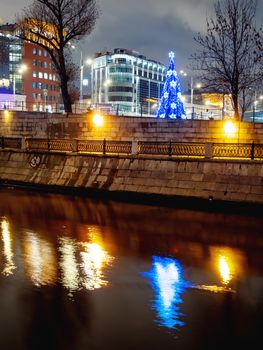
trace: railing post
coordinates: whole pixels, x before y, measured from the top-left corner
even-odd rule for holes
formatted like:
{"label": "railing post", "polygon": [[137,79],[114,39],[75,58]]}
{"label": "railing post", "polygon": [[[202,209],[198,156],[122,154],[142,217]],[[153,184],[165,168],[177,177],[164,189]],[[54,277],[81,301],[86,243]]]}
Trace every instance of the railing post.
{"label": "railing post", "polygon": [[211,159],[213,156],[213,143],[205,143],[205,158],[207,159]]}
{"label": "railing post", "polygon": [[50,139],[48,137],[47,143],[48,141],[48,146],[47,144],[48,148],[48,153],[50,150]]}
{"label": "railing post", "polygon": [[76,139],[74,140],[72,140],[72,152],[78,152],[78,140]]}
{"label": "railing post", "polygon": [[131,153],[132,155],[136,155],[138,151],[137,149],[138,145],[138,141],[132,141]]}
{"label": "railing post", "polygon": [[196,119],[194,118],[195,114],[194,105],[192,108],[191,119]]}
{"label": "railing post", "polygon": [[26,151],[27,150],[26,141],[26,137],[23,136],[21,139],[21,150]]}
{"label": "railing post", "polygon": [[168,155],[171,156],[172,154],[172,143],[170,139],[169,144],[168,151]]}
{"label": "railing post", "polygon": [[1,139],[1,146],[3,150],[5,148],[4,141],[4,136],[2,136]]}
{"label": "railing post", "polygon": [[104,139],[103,142],[103,155],[107,154],[106,153],[106,139]]}
{"label": "railing post", "polygon": [[253,140],[251,147],[251,160],[254,160],[254,157],[255,145]]}

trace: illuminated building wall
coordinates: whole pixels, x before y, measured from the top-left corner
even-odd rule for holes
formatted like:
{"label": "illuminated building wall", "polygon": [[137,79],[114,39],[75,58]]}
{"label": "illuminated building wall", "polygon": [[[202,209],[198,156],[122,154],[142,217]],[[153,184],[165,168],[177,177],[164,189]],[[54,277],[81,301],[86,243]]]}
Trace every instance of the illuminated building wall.
{"label": "illuminated building wall", "polygon": [[[0,88],[1,84],[13,91],[14,87],[14,75],[15,77],[15,91],[16,95],[24,94],[26,98],[27,109],[43,111],[46,109],[50,110],[52,105],[55,111],[55,104],[60,102],[60,84],[51,59],[47,51],[37,45],[17,39],[15,36],[15,25],[11,24],[0,26],[0,44],[1,48],[0,57]],[[19,69],[23,63],[26,68],[24,72],[19,72]]]}
{"label": "illuminated building wall", "polygon": [[125,49],[114,49],[114,52],[103,52],[95,54],[91,68],[92,104],[110,104],[118,114],[125,114],[129,113],[133,114],[155,114],[158,99],[160,98],[165,79],[165,66],[158,62],[147,58],[134,51]]}

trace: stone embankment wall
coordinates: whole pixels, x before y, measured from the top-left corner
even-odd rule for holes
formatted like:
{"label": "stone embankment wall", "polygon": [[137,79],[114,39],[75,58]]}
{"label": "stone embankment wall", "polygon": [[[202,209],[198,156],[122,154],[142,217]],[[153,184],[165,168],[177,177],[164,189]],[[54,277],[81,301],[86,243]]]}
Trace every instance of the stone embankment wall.
{"label": "stone embankment wall", "polygon": [[92,123],[93,114],[73,115],[21,112],[11,112],[7,118],[2,110],[0,113],[0,136],[16,137],[57,138],[102,139],[110,140],[137,141],[164,141],[193,142],[231,142],[250,143],[254,141],[256,143],[263,143],[263,123],[254,123],[244,122],[236,123],[236,129],[234,133],[228,136],[224,133],[224,121],[192,120],[163,120],[151,118],[116,116],[104,116],[104,125],[101,127],[97,127]]}
{"label": "stone embankment wall", "polygon": [[125,157],[67,154],[29,153],[23,152],[0,151],[0,181],[17,181],[29,184],[62,186],[75,188],[98,189],[110,191],[127,192],[173,196],[193,197],[206,199],[210,197],[217,200],[258,203],[263,203],[263,170],[262,163],[256,161],[190,160],[182,160],[170,158],[161,158],[130,156]]}

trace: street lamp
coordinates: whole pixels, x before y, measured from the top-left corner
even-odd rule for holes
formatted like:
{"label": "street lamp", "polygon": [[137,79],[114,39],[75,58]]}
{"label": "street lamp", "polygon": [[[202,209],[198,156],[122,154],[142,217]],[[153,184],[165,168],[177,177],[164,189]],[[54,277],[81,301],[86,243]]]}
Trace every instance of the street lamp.
{"label": "street lamp", "polygon": [[24,64],[22,64],[19,68],[17,72],[15,71],[14,70],[13,79],[13,98],[14,104],[15,106],[16,96],[16,75],[17,73],[21,75],[23,74],[23,73],[27,68],[28,67]]}
{"label": "street lamp", "polygon": [[[78,49],[80,53],[80,97],[79,97],[81,109],[82,111],[83,103],[83,78],[84,68],[83,57],[83,53],[81,49],[79,47]],[[70,45],[73,50],[78,48],[74,45],[71,45],[70,43]]]}
{"label": "street lamp", "polygon": [[[194,84],[194,80],[192,76],[190,79],[190,92],[191,90],[190,97],[190,102],[191,108],[193,108],[194,102],[194,89],[197,88],[195,89],[199,89],[203,86],[199,83],[197,83],[195,87]],[[189,75],[183,70],[180,70],[180,74],[185,77]]]}

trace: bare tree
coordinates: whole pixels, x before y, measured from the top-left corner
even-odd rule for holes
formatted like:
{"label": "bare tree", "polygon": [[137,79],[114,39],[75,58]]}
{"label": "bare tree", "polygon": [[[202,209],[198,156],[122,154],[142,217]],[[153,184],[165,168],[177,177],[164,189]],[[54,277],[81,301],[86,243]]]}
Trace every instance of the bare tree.
{"label": "bare tree", "polygon": [[255,16],[257,5],[257,0],[219,0],[214,4],[215,13],[214,17],[206,20],[207,24],[207,32],[203,36],[200,32],[194,39],[201,47],[194,56],[194,68],[199,71],[200,76],[207,87],[213,88],[217,91],[231,95],[235,118],[239,120],[239,109],[243,117],[247,104],[248,96],[247,91],[263,79],[263,49],[262,28],[257,29],[255,22]]}
{"label": "bare tree", "polygon": [[70,67],[67,63],[71,60],[66,58],[70,56],[70,42],[80,40],[85,36],[91,33],[95,26],[99,13],[98,8],[96,4],[96,0],[35,0],[29,8],[24,9],[23,13],[17,22],[18,26],[17,36],[22,39],[33,43],[45,48],[48,52],[53,62],[60,79],[62,97],[65,111],[70,113],[72,110],[68,84],[71,76]]}

